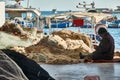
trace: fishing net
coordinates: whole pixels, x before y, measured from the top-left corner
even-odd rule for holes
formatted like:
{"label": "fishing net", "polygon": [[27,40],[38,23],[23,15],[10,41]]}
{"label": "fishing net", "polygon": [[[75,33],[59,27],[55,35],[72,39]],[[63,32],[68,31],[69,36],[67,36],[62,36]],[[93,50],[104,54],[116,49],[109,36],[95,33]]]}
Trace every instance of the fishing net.
{"label": "fishing net", "polygon": [[1,51],[0,52],[0,80],[28,80],[26,76],[24,74],[19,66],[12,60],[4,53]]}

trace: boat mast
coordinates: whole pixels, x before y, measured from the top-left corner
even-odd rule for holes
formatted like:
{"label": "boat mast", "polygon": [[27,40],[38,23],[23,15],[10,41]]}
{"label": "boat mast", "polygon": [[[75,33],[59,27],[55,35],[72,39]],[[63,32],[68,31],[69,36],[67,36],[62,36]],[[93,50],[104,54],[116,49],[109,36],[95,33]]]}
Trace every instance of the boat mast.
{"label": "boat mast", "polygon": [[29,8],[29,0],[27,0],[27,8]]}

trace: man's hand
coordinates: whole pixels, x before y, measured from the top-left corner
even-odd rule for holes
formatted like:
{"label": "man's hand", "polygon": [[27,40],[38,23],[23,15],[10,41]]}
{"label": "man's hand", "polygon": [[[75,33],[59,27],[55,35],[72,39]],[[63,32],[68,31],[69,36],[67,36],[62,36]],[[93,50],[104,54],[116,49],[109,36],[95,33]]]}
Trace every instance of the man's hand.
{"label": "man's hand", "polygon": [[95,50],[96,50],[98,46],[97,45],[93,45]]}

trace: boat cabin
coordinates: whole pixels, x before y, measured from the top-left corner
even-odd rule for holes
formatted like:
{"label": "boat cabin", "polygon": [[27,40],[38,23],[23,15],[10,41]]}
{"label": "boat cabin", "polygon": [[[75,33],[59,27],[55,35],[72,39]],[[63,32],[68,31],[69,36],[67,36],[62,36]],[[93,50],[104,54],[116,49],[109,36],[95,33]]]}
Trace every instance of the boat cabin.
{"label": "boat cabin", "polygon": [[19,24],[21,24],[19,25],[26,27],[24,26],[29,27],[38,27],[36,28],[40,29],[40,20],[39,20],[41,13],[40,15],[40,11],[34,8],[5,8],[5,14],[6,20],[11,20],[9,21],[15,22]]}

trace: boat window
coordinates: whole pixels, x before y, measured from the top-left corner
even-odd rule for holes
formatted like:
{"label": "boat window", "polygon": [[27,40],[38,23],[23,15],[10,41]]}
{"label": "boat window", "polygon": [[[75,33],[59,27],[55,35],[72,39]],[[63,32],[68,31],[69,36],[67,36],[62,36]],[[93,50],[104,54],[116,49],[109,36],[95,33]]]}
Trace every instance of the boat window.
{"label": "boat window", "polygon": [[5,16],[6,20],[9,20],[10,18],[8,13],[5,13]]}

